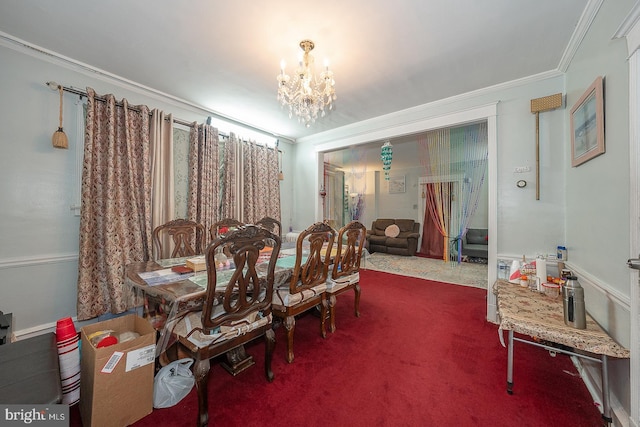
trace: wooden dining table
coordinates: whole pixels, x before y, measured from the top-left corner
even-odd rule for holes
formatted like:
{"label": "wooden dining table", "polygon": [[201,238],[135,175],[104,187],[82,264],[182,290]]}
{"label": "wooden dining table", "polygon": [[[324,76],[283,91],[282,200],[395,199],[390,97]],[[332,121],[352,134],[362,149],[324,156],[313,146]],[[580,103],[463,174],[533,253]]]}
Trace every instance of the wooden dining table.
{"label": "wooden dining table", "polygon": [[[171,271],[174,266],[185,266],[186,260],[192,257],[130,263],[125,268],[125,296],[129,309],[134,309],[151,323],[158,333],[156,349],[156,357],[160,356],[175,340],[172,330],[176,323],[188,312],[201,310],[205,300],[208,280],[206,269],[202,271],[182,274]],[[295,248],[283,244],[275,269],[274,288],[289,282],[295,265]],[[232,375],[236,375],[253,364],[251,357],[246,355],[243,348],[227,354],[227,363],[223,365]],[[216,285],[225,288],[235,270],[232,266],[218,270],[216,276]],[[258,273],[266,273],[267,263],[257,264]],[[264,259],[268,262],[268,255]]]}

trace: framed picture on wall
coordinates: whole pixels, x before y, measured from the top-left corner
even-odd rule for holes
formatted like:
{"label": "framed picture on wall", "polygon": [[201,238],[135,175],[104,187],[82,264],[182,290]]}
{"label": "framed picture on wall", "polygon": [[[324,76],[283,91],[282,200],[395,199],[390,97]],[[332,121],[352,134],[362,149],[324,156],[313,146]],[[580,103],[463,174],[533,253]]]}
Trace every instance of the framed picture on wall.
{"label": "framed picture on wall", "polygon": [[570,113],[571,135],[571,157],[572,167],[578,166],[605,152],[604,133],[603,87],[603,79],[600,75],[589,87],[572,108]]}
{"label": "framed picture on wall", "polygon": [[405,182],[405,176],[403,175],[401,176],[390,176],[389,183],[389,191],[388,189],[389,194],[400,193],[405,193],[406,189]]}

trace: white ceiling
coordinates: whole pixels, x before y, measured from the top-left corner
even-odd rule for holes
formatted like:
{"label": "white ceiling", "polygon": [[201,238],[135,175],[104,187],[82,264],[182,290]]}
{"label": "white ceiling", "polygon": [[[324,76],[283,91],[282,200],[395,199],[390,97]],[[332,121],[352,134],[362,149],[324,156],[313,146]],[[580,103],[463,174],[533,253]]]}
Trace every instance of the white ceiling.
{"label": "white ceiling", "polygon": [[[121,0],[99,1],[73,0],[3,0],[0,4],[0,32],[114,75],[279,135],[294,139],[489,86],[557,69],[572,34],[589,0],[544,0],[528,1],[506,0],[325,0],[321,2],[302,0],[237,0],[229,1]],[[307,129],[289,116],[276,101],[276,79],[281,58],[290,64],[297,61],[300,40],[307,38],[316,42],[314,52],[318,66],[327,57],[335,74],[337,98],[336,109]],[[58,82],[71,87],[75,82]]]}

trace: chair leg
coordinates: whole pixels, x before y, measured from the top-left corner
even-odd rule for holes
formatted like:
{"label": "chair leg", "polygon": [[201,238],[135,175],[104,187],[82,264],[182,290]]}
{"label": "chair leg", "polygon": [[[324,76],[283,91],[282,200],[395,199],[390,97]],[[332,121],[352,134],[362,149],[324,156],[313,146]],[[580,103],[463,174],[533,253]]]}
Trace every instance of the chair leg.
{"label": "chair leg", "polygon": [[198,357],[195,363],[193,371],[196,383],[198,398],[198,408],[199,410],[197,424],[201,427],[207,426],[208,422],[208,393],[207,389],[209,372],[210,368],[210,362],[208,358],[203,360]]}
{"label": "chair leg", "polygon": [[288,363],[292,363],[294,359],[293,346],[293,341],[295,326],[295,320],[294,316],[287,316],[284,320],[283,324],[285,328],[287,336],[287,354],[286,359]]}
{"label": "chair leg", "polygon": [[355,297],[354,307],[355,315],[356,317],[360,317],[359,306],[360,301],[361,289],[359,283],[356,283],[354,287]]}
{"label": "chair leg", "polygon": [[335,322],[335,314],[336,296],[333,294],[329,294],[328,298],[329,318],[329,329],[331,333],[334,333],[336,329]]}
{"label": "chair leg", "polygon": [[271,367],[272,363],[272,358],[276,342],[274,329],[268,328],[265,333],[265,374],[268,382],[272,382],[274,378],[274,375]]}
{"label": "chair leg", "polygon": [[326,329],[325,327],[327,315],[329,312],[329,307],[328,309],[329,304],[328,299],[327,297],[324,297],[321,302],[321,317],[320,328],[321,336],[326,339]]}

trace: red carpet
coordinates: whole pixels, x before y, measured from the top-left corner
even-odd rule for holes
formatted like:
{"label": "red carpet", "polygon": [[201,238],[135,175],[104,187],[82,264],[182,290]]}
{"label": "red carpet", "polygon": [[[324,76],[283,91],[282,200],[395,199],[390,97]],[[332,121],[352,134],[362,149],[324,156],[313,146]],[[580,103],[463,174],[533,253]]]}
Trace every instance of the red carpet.
{"label": "red carpet", "polygon": [[[269,385],[263,374],[264,345],[259,341],[247,348],[258,364],[233,379],[218,364],[212,365],[209,387],[210,425],[221,426],[490,426],[602,426],[600,414],[568,357],[559,355],[553,359],[546,350],[515,344],[514,395],[506,394],[506,349],[499,344],[497,326],[485,321],[486,292],[480,289],[446,284],[373,271],[361,271],[361,318],[353,317],[353,293],[340,295],[337,306],[337,331],[323,340],[318,333],[318,319],[312,315],[303,316],[296,324],[295,361],[290,365],[285,362],[285,341],[283,329],[279,327],[273,365],[275,380]],[[138,426],[194,426],[196,421],[197,401],[195,388],[188,397],[172,408],[158,410],[133,425]],[[80,426],[77,408],[72,408],[71,426]]]}

